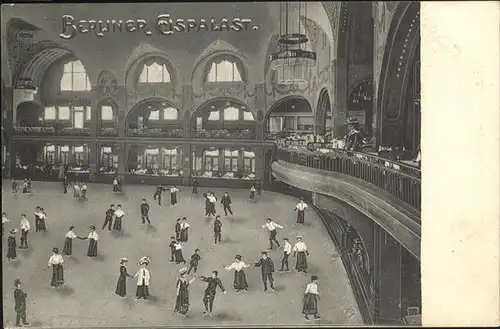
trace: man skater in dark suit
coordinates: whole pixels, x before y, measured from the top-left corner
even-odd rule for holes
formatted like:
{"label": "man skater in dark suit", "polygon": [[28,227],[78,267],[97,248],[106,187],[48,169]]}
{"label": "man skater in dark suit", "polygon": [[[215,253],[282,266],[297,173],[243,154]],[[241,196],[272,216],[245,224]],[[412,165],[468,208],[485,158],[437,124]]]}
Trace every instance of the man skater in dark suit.
{"label": "man skater in dark suit", "polygon": [[230,214],[233,215],[233,213],[231,207],[231,199],[227,192],[225,192],[225,193],[221,200],[221,204],[222,204],[224,209],[225,215],[226,217],[228,214],[228,210]]}
{"label": "man skater in dark suit", "polygon": [[267,285],[267,279],[269,279],[271,292],[272,291],[274,291],[274,282],[272,274],[274,271],[274,264],[272,260],[267,256],[267,252],[266,251],[262,251],[262,256],[260,260],[254,264],[254,267],[261,267],[262,279],[264,286],[264,292],[266,292],[268,288]]}
{"label": "man skater in dark suit", "polygon": [[178,240],[180,239],[181,227],[181,218],[177,218],[175,226],[175,239]]}
{"label": "man skater in dark suit", "polygon": [[148,223],[151,224],[150,220],[148,215],[150,208],[149,204],[146,201],[146,199],[142,199],[141,210],[141,216],[142,224],[145,224],[145,220],[147,220]]}
{"label": "man skater in dark suit", "polygon": [[155,193],[153,197],[153,200],[157,200],[158,198],[158,205],[162,206],[161,205],[161,202],[162,192],[166,190],[165,189],[161,184],[157,186]]}
{"label": "man skater in dark suit", "polygon": [[109,209],[106,211],[105,216],[105,221],[102,227],[102,230],[104,230],[107,224],[108,226],[108,230],[111,231],[113,219],[114,214],[116,210],[114,204],[111,204]]}
{"label": "man skater in dark suit", "polygon": [[[18,279],[16,279],[15,282],[14,298],[15,300],[16,322],[16,327],[23,327],[21,326],[23,325],[27,325],[31,324],[26,321],[26,300],[27,294],[22,291],[21,286],[22,282]],[[21,324],[21,319],[22,321],[22,325]]]}
{"label": "man skater in dark suit", "polygon": [[171,241],[169,245],[171,253],[171,256],[170,263],[172,263],[176,260],[174,260],[175,252],[175,246],[177,242],[177,241],[176,237],[172,236],[171,237]]}
{"label": "man skater in dark suit", "polygon": [[217,240],[220,244],[221,242],[221,232],[222,222],[220,221],[220,217],[218,214],[214,222],[214,234],[215,244],[217,244]]}
{"label": "man skater in dark suit", "polygon": [[197,195],[198,193],[199,182],[198,181],[196,178],[193,178],[192,183],[192,194],[193,194]]}
{"label": "man skater in dark suit", "polygon": [[257,181],[255,186],[256,190],[257,196],[261,196],[262,190],[262,185],[260,181]]}
{"label": "man skater in dark suit", "polygon": [[206,277],[202,276],[198,277],[203,281],[208,283],[207,287],[204,293],[203,301],[205,308],[203,315],[211,315],[213,310],[213,305],[216,294],[217,285],[224,294],[228,294],[223,286],[221,281],[218,277],[218,271],[213,271],[211,277]]}
{"label": "man skater in dark suit", "polygon": [[189,275],[192,269],[193,271],[194,269],[194,274],[196,274],[198,266],[199,261],[201,258],[199,254],[199,249],[195,249],[195,250],[191,257],[190,261],[190,265],[189,269],[187,273]]}

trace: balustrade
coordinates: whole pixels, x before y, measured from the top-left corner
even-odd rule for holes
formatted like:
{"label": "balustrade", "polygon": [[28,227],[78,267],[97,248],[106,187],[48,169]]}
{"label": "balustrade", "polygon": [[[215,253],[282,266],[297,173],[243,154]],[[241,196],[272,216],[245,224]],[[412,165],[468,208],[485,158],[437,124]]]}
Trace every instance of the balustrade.
{"label": "balustrade", "polygon": [[222,129],[220,130],[200,130],[192,131],[192,138],[197,139],[255,139],[255,132],[250,129],[230,130]]}
{"label": "balustrade", "polygon": [[91,128],[60,127],[54,126],[25,126],[23,127],[14,127],[13,129],[14,135],[19,136],[91,136]]}
{"label": "balustrade", "polygon": [[129,129],[127,136],[132,137],[150,137],[171,138],[183,138],[183,129],[178,128],[174,129],[160,128],[144,128],[142,129]]}

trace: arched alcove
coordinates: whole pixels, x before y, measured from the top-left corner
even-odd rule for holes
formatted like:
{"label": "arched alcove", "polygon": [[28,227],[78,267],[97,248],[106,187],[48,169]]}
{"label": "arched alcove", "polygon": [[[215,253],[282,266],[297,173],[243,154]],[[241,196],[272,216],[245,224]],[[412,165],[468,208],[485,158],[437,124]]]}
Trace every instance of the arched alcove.
{"label": "arched alcove", "polygon": [[250,147],[233,146],[219,147],[220,148],[198,146],[192,149],[192,176],[196,177],[211,178],[234,179],[255,180],[256,162],[256,153],[254,149]]}
{"label": "arched alcove", "polygon": [[314,114],[310,103],[303,96],[291,95],[283,98],[275,102],[270,108],[265,115],[266,133],[266,139],[277,139],[285,137],[289,135],[298,134],[309,134],[314,132]]}
{"label": "arched alcove", "polygon": [[101,136],[118,136],[118,115],[119,109],[117,104],[115,100],[111,98],[105,98],[99,102],[98,107],[97,105],[98,110],[99,130]]}
{"label": "arched alcove", "polygon": [[130,110],[126,118],[127,136],[134,137],[146,136],[155,137],[164,137],[179,138],[183,136],[182,121],[180,114],[180,112],[175,105],[165,99],[157,98],[149,98],[138,103]]}
{"label": "arched alcove", "polygon": [[328,92],[325,87],[320,93],[317,105],[315,116],[315,134],[325,136],[331,125],[327,122],[331,116],[331,107],[330,98]]}
{"label": "arched alcove", "polygon": [[140,176],[161,176],[178,177],[183,175],[182,165],[183,163],[183,155],[182,148],[176,145],[167,144],[141,145],[130,145],[128,155],[127,167],[129,174]]}
{"label": "arched alcove", "polygon": [[372,80],[367,80],[355,86],[351,89],[349,93],[348,104],[348,115],[349,117],[358,119],[360,128],[362,130],[363,136],[372,136],[373,110],[373,84]]}
{"label": "arched alcove", "polygon": [[228,139],[255,139],[255,135],[256,123],[254,114],[247,105],[238,100],[229,98],[217,98],[206,102],[197,108],[191,118],[191,126],[192,138],[205,138]]}
{"label": "arched alcove", "polygon": [[44,113],[43,107],[39,103],[30,101],[21,103],[17,106],[16,113],[16,122],[17,126],[22,127],[29,127],[40,126]]}

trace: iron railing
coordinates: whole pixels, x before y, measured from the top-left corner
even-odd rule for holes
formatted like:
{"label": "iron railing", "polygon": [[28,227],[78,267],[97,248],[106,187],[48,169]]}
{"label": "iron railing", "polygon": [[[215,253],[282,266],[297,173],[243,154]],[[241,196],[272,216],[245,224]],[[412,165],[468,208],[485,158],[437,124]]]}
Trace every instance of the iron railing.
{"label": "iron railing", "polygon": [[291,148],[282,146],[278,146],[277,153],[277,159],[295,164],[323,170],[336,172],[362,180],[375,186],[389,193],[420,212],[421,196],[421,171],[417,168],[398,162],[386,159],[373,155],[365,153],[336,149],[320,149],[313,150],[305,148]]}
{"label": "iron railing", "polygon": [[19,136],[91,136],[91,128],[60,127],[54,126],[23,126],[21,127],[13,127],[13,131],[14,135]]}

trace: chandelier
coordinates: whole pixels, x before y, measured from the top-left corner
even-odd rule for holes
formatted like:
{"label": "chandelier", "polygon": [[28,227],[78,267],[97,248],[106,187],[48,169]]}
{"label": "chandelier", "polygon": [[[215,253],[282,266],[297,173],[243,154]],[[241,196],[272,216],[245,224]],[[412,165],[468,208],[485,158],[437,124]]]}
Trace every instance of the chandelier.
{"label": "chandelier", "polygon": [[[285,2],[280,2],[280,36],[277,47],[274,53],[270,55],[270,68],[277,73],[278,83],[291,85],[289,84],[307,83],[310,77],[311,67],[315,66],[316,62],[316,53],[312,51],[309,40],[306,34],[307,22],[307,4]],[[305,27],[301,23],[301,17],[305,18],[304,21]]]}

